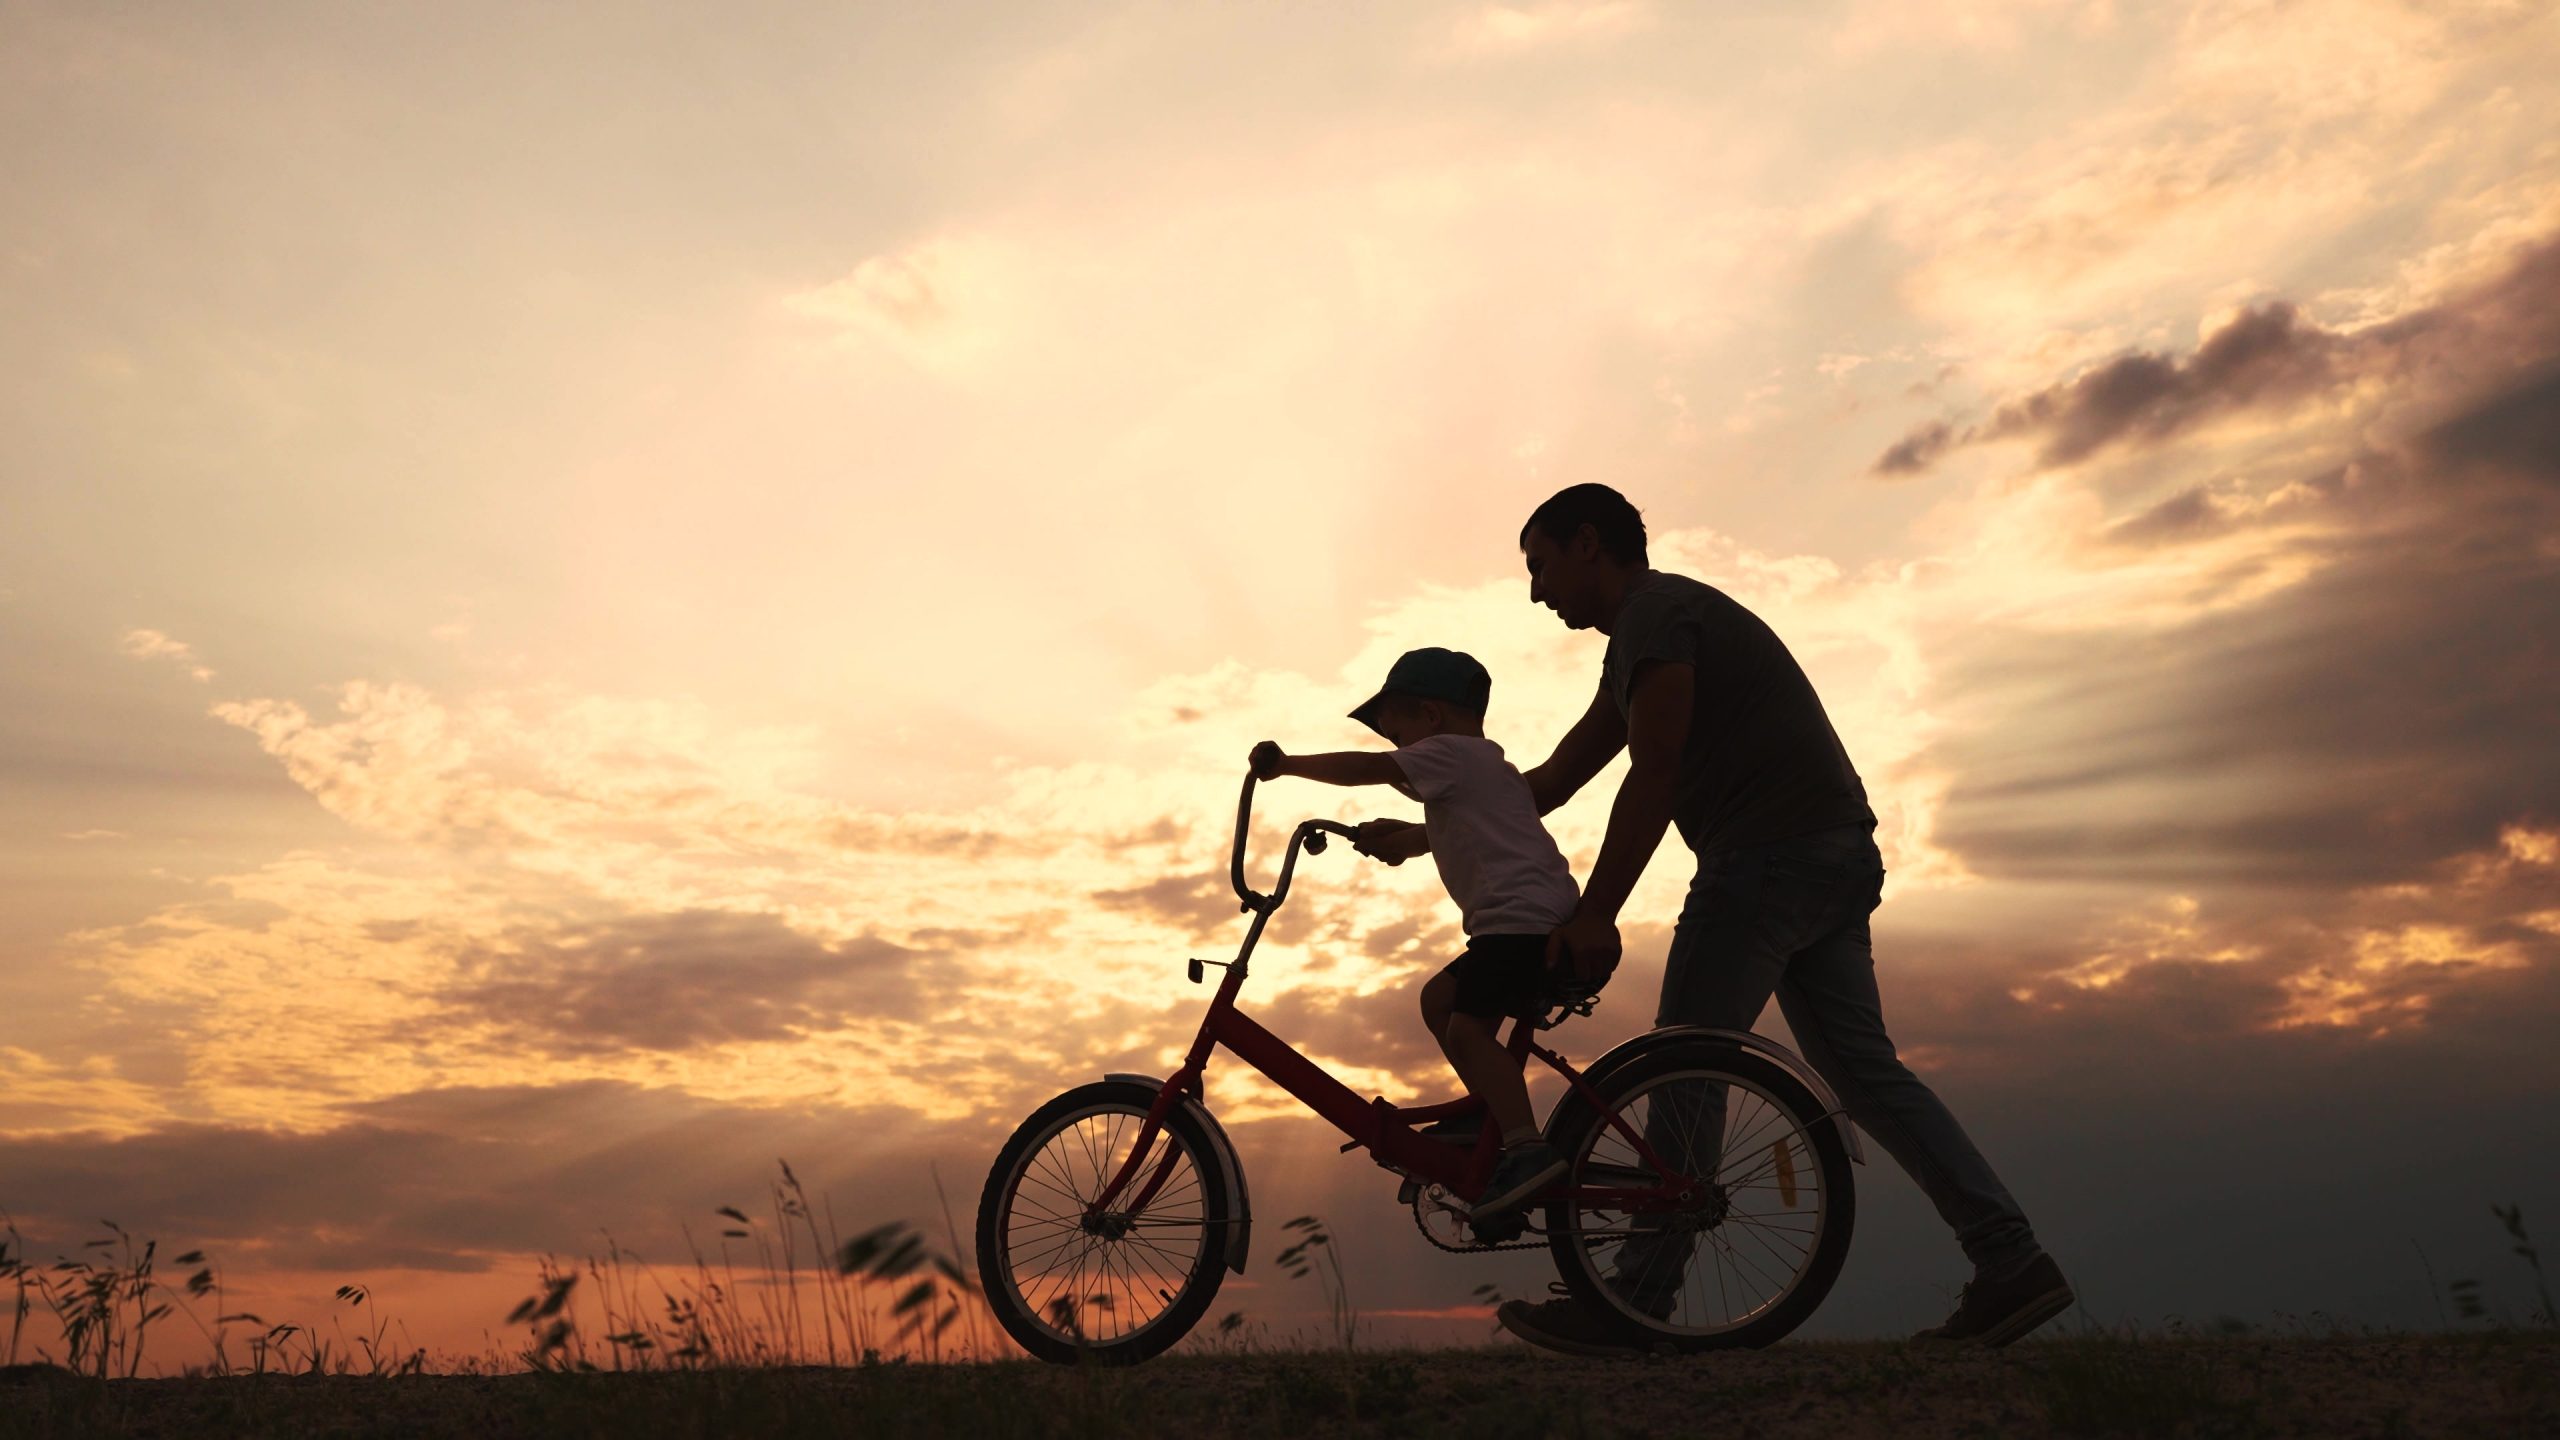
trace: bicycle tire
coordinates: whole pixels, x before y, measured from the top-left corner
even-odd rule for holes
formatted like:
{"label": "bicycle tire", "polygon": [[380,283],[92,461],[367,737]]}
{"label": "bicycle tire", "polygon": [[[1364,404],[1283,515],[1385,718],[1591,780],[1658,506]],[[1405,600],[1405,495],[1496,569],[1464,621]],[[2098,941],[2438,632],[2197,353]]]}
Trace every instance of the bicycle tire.
{"label": "bicycle tire", "polygon": [[[1153,1357],[1180,1340],[1208,1310],[1223,1280],[1227,1228],[1235,1222],[1212,1135],[1186,1108],[1177,1105],[1164,1121],[1164,1131],[1185,1157],[1149,1208],[1150,1215],[1197,1210],[1196,1226],[1164,1219],[1165,1240],[1190,1233],[1191,1255],[1141,1240],[1154,1254],[1131,1250],[1115,1264],[1109,1248],[1127,1241],[1063,1229],[1075,1200],[1089,1200],[1118,1165],[1158,1092],[1153,1086],[1103,1080],[1069,1090],[1048,1102],[1022,1123],[999,1151],[982,1192],[977,1222],[977,1257],[983,1291],[1000,1326],[1033,1357],[1056,1363],[1132,1364]],[[1034,1171],[1055,1139],[1097,1118],[1119,1145],[1107,1160],[1092,1159],[1108,1140],[1071,1150],[1069,1163],[1043,1176]],[[1119,1299],[1145,1300],[1139,1289],[1152,1289],[1167,1303],[1141,1324],[1119,1331]],[[1026,1289],[1017,1253],[1050,1266]],[[1114,1333],[1090,1335],[1081,1316],[1095,1308]],[[1089,1272],[1103,1289],[1087,1292],[1074,1277]],[[1058,1263],[1071,1264],[1067,1279],[1054,1279]],[[1102,1307],[1090,1304],[1095,1295],[1115,1296]],[[1179,1271],[1180,1291],[1154,1282],[1173,1280]],[[1184,1192],[1185,1178],[1196,1178],[1196,1192]]]}
{"label": "bicycle tire", "polygon": [[[1764,1347],[1792,1332],[1817,1309],[1838,1277],[1854,1232],[1855,1200],[1850,1158],[1838,1124],[1795,1075],[1768,1058],[1730,1044],[1682,1043],[1630,1061],[1600,1082],[1607,1113],[1569,1092],[1549,1120],[1548,1138],[1569,1161],[1567,1188],[1544,1211],[1551,1253],[1567,1289],[1588,1311],[1600,1316],[1632,1346],[1681,1352]],[[1786,1119],[1788,1131],[1762,1135],[1783,1168],[1799,1143],[1810,1156],[1820,1207],[1811,1244],[1783,1290],[1747,1314],[1708,1325],[1689,1312],[1703,1305],[1683,1289],[1671,1316],[1652,1317],[1612,1285],[1599,1253],[1611,1235],[1630,1247],[1632,1226],[1596,1231],[1588,1225],[1595,1213],[1571,1199],[1571,1188],[1597,1167],[1594,1148],[1623,1138],[1605,1124],[1606,1114],[1623,1112],[1646,1095],[1661,1094],[1672,1081],[1722,1083],[1754,1092]],[[1712,1254],[1724,1242],[1713,1237],[1734,1221],[1728,1216],[1700,1229]],[[1744,1254],[1737,1239],[1723,1253]],[[1806,1188],[1790,1178],[1789,1189]]]}

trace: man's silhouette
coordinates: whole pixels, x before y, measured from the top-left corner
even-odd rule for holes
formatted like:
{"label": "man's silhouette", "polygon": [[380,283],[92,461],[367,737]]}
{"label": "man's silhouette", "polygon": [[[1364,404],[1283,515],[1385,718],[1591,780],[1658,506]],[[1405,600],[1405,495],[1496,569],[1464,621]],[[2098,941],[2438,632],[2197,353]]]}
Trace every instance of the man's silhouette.
{"label": "man's silhouette", "polygon": [[[1838,1093],[1850,1116],[1922,1186],[1976,1269],[1953,1316],[1917,1338],[2002,1346],[2069,1307],[2074,1295],[2015,1201],[1939,1098],[1900,1061],[1881,1016],[1868,921],[1884,876],[1864,787],[1810,683],[1777,636],[1744,606],[1705,583],[1648,568],[1642,517],[1616,490],[1592,483],[1564,489],[1536,509],[1520,534],[1532,595],[1573,629],[1597,629],[1609,640],[1593,704],[1528,778],[1542,814],[1564,804],[1624,748],[1631,766],[1612,804],[1606,835],[1574,916],[1552,936],[1550,958],[1599,980],[1619,959],[1618,913],[1666,831],[1674,824],[1698,861],[1667,959],[1656,1023],[1750,1029],[1773,992],[1806,1058]],[[1609,1320],[1569,1299],[1502,1306],[1501,1323],[1531,1343],[1583,1354],[1625,1348]],[[1692,1241],[1638,1237],[1622,1246],[1609,1281],[1632,1305],[1661,1315],[1671,1309]],[[1373,821],[1362,844],[1389,859],[1420,852],[1419,827]]]}

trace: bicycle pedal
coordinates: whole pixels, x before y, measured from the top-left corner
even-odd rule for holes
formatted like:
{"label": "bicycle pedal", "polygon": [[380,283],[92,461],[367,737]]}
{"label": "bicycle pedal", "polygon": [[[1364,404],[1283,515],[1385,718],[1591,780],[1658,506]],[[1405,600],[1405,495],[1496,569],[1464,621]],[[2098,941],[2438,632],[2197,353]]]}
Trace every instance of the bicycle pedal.
{"label": "bicycle pedal", "polygon": [[1516,1210],[1507,1214],[1487,1218],[1481,1221],[1470,1219],[1468,1223],[1471,1232],[1480,1244],[1505,1244],[1517,1239],[1527,1230],[1528,1221],[1525,1215]]}
{"label": "bicycle pedal", "polygon": [[1408,1177],[1400,1182],[1396,1196],[1397,1203],[1411,1205],[1419,1198],[1421,1191],[1420,1182]]}

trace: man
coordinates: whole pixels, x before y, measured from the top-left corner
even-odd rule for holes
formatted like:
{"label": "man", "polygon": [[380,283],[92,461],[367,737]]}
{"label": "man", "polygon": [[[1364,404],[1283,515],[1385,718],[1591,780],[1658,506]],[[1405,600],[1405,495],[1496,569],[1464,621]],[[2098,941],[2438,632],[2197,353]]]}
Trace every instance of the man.
{"label": "man", "polygon": [[[2004,1346],[2068,1308],[2074,1296],[2014,1200],[1942,1102],[1900,1061],[1881,1017],[1868,922],[1884,876],[1864,787],[1809,681],[1774,632],[1736,601],[1702,582],[1649,569],[1639,512],[1610,487],[1585,483],[1557,493],[1533,512],[1519,537],[1534,600],[1570,626],[1608,636],[1600,688],[1589,709],[1527,777],[1542,815],[1567,801],[1623,749],[1631,766],[1613,802],[1602,847],[1573,917],[1551,937],[1550,956],[1595,983],[1615,968],[1621,951],[1616,917],[1668,827],[1675,826],[1698,861],[1666,963],[1656,1023],[1750,1029],[1773,992],[1807,1060],[1838,1093],[1850,1116],[1922,1186],[1976,1269],[1953,1316],[1916,1338]],[[1568,1298],[1502,1306],[1499,1320],[1524,1340],[1571,1353],[1609,1353],[1626,1345],[1606,1319]],[[1654,1274],[1676,1288],[1690,1242],[1677,1240],[1667,1268],[1636,1239],[1625,1244],[1610,1281],[1638,1307],[1665,1314],[1674,1300]],[[1393,860],[1423,851],[1418,826],[1373,821],[1361,847]]]}

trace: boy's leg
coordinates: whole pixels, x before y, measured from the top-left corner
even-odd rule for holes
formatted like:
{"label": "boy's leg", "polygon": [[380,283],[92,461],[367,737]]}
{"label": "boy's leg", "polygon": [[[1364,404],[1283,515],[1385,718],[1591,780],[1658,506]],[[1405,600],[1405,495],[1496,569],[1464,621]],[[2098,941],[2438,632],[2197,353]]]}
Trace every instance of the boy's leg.
{"label": "boy's leg", "polygon": [[1471,1093],[1485,1103],[1491,1123],[1499,1127],[1503,1149],[1481,1193],[1473,1198],[1468,1211],[1480,1239],[1502,1240],[1517,1234],[1519,1222],[1503,1219],[1562,1177],[1568,1167],[1565,1158],[1536,1130],[1520,1065],[1494,1037],[1500,1019],[1461,1011],[1451,1016],[1444,1037],[1444,1050]]}
{"label": "boy's leg", "polygon": [[1427,1027],[1469,1094],[1486,1105],[1490,1121],[1506,1145],[1536,1133],[1520,1067],[1492,1035],[1500,1020],[1458,1012],[1462,970],[1470,965],[1470,957],[1462,956],[1433,977],[1421,989],[1420,1008]]}
{"label": "boy's leg", "polygon": [[1454,963],[1439,972],[1420,989],[1420,1009],[1427,1031],[1446,1053],[1446,1044],[1442,1036],[1454,1009],[1457,981]]}
{"label": "boy's leg", "polygon": [[1564,1172],[1565,1162],[1537,1132],[1519,1060],[1497,1041],[1494,1033],[1504,1017],[1522,1014],[1536,1004],[1545,984],[1545,935],[1472,936],[1466,951],[1442,973],[1450,982],[1448,1015],[1439,1035],[1443,1051],[1470,1093],[1484,1105],[1503,1142],[1503,1153],[1482,1193],[1474,1197],[1469,1213],[1480,1223],[1501,1216],[1523,1204]]}
{"label": "boy's leg", "polygon": [[1493,1034],[1499,1021],[1460,1012],[1448,1015],[1439,1038],[1444,1054],[1470,1094],[1485,1104],[1490,1119],[1506,1147],[1537,1136],[1520,1067]]}

